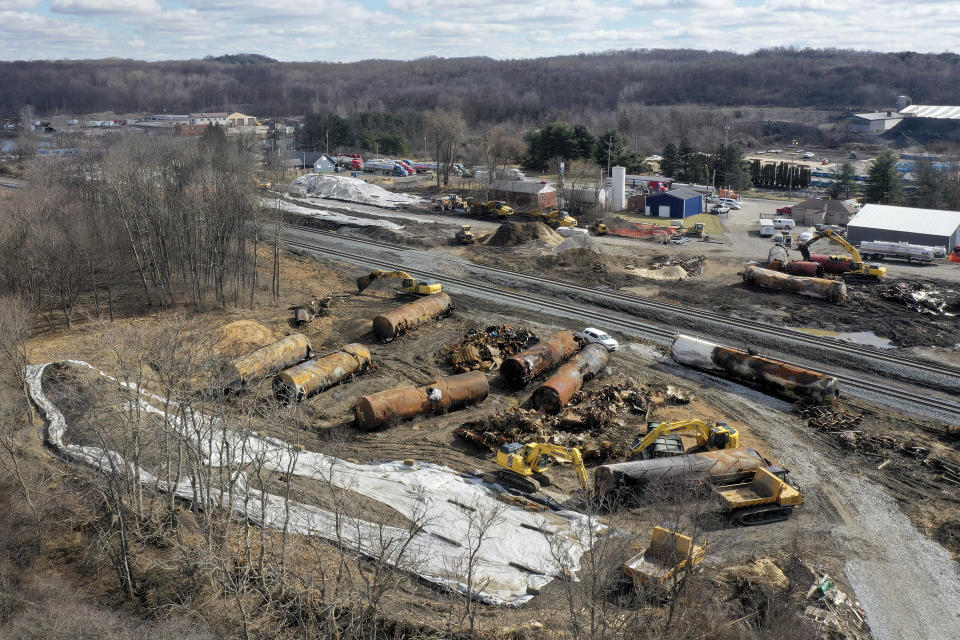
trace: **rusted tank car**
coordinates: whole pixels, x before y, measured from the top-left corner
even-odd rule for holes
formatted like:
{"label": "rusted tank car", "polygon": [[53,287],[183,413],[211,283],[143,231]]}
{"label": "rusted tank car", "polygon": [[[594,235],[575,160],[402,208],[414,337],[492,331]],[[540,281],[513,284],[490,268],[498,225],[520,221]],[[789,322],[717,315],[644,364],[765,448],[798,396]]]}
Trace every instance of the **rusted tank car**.
{"label": "rusted tank car", "polygon": [[448,294],[442,292],[429,295],[415,301],[392,309],[373,319],[373,331],[377,339],[386,342],[394,339],[411,328],[421,325],[448,313],[452,308],[452,301]]}
{"label": "rusted tank car", "polygon": [[308,338],[302,334],[295,333],[245,355],[234,361],[230,371],[229,382],[226,389],[229,393],[238,390],[250,381],[266,378],[282,370],[297,364],[309,358],[311,354],[311,348]]}
{"label": "rusted tank car", "polygon": [[722,374],[726,377],[768,392],[794,399],[811,399],[820,402],[832,402],[839,394],[839,384],[836,378],[791,364],[704,341],[690,336],[678,335],[673,342],[671,354],[676,362],[709,372]]}
{"label": "rusted tank car", "polygon": [[[847,292],[846,285],[840,281],[821,278],[792,275],[751,265],[745,268],[742,276],[745,283],[751,286],[785,291],[838,303],[847,300]],[[819,268],[819,264],[813,263]]]}
{"label": "rusted tank car", "polygon": [[500,367],[501,377],[510,385],[516,387],[522,386],[534,378],[553,369],[567,360],[581,349],[583,345],[583,338],[576,332],[565,330],[515,355],[505,359]]}
{"label": "rusted tank car", "polygon": [[819,263],[823,268],[826,273],[840,274],[852,271],[854,262],[852,258],[844,256],[834,256],[823,254],[810,254],[810,261]]}
{"label": "rusted tank car", "polygon": [[824,269],[819,263],[811,261],[789,261],[786,265],[785,269],[790,275],[822,278],[824,274]]}
{"label": "rusted tank car", "polygon": [[699,453],[601,465],[595,470],[595,484],[597,495],[604,498],[623,497],[641,492],[647,488],[672,484],[679,487],[685,484],[695,484],[701,481],[728,477],[736,474],[747,473],[763,467],[768,467],[773,464],[753,448],[739,447],[730,449],[699,452]]}
{"label": "rusted tank car", "polygon": [[365,345],[355,343],[346,345],[340,350],[321,357],[306,361],[280,372],[274,379],[274,393],[277,399],[283,401],[300,401],[367,370],[371,361],[370,351]]}
{"label": "rusted tank car", "polygon": [[549,379],[534,392],[532,399],[537,409],[549,413],[558,413],[581,387],[603,369],[609,361],[609,353],[605,346],[598,344],[589,344],[555,372]]}
{"label": "rusted tank car", "polygon": [[489,385],[485,374],[478,370],[435,380],[423,386],[410,386],[391,389],[360,398],[354,408],[355,422],[361,429],[372,430],[388,425],[392,420],[407,419],[420,415],[434,414],[461,408],[467,405],[483,400],[489,394]]}

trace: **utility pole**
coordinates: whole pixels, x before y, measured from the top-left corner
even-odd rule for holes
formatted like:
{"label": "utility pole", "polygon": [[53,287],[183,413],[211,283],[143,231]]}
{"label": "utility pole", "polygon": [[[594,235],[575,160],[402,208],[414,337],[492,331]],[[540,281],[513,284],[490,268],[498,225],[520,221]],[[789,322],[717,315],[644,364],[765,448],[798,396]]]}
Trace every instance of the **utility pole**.
{"label": "utility pole", "polygon": [[610,177],[611,164],[612,142],[612,134],[608,139],[608,153],[607,172],[607,176]]}
{"label": "utility pole", "polygon": [[326,129],[325,132],[326,139],[325,146],[325,153],[329,155],[329,129]]}

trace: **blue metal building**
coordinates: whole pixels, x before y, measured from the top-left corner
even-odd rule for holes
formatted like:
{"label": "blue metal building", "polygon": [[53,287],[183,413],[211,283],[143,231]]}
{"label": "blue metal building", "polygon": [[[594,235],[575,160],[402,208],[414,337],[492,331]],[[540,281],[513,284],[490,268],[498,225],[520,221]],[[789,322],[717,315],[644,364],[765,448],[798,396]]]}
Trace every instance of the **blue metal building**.
{"label": "blue metal building", "polygon": [[685,218],[702,213],[704,209],[704,195],[692,189],[682,188],[662,193],[647,196],[645,204],[645,215],[669,218]]}

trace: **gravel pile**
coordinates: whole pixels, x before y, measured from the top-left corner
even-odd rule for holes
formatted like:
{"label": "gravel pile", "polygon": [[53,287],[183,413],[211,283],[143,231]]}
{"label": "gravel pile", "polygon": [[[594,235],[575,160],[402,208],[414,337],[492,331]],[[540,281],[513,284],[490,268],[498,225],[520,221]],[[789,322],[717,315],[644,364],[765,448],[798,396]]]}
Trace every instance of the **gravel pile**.
{"label": "gravel pile", "polygon": [[327,175],[309,174],[295,179],[290,185],[288,190],[291,195],[300,196],[312,195],[316,197],[326,198],[390,208],[422,203],[422,198],[411,195],[391,192],[379,186],[368,183],[361,179],[337,175]]}

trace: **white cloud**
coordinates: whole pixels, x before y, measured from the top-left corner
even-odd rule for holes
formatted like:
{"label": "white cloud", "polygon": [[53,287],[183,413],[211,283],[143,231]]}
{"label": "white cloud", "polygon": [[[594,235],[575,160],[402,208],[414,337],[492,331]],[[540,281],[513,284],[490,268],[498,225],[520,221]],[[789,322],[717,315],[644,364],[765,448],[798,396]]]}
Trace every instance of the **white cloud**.
{"label": "white cloud", "polygon": [[151,12],[158,12],[162,10],[161,6],[154,0],[54,0],[50,7],[51,11],[58,13],[80,15],[115,14],[139,14]]}
{"label": "white cloud", "polygon": [[27,9],[31,9],[40,4],[40,0],[0,0],[0,11],[10,11]]}

